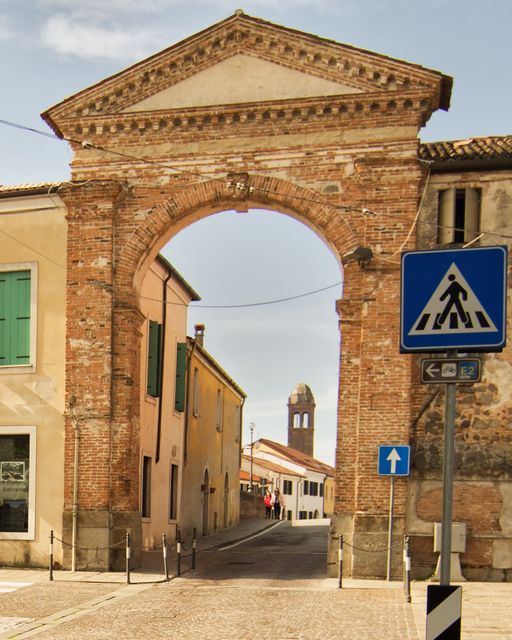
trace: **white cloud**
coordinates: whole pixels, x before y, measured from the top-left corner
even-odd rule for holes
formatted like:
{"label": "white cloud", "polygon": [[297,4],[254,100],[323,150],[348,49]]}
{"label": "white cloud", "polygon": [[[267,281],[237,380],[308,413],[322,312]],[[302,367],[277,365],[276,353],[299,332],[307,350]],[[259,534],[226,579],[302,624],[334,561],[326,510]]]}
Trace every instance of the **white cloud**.
{"label": "white cloud", "polygon": [[157,33],[151,29],[124,29],[104,27],[59,14],[52,17],[45,23],[41,30],[41,39],[44,46],[57,53],[90,59],[97,59],[123,61],[130,61],[142,59],[155,50],[155,43],[158,39]]}

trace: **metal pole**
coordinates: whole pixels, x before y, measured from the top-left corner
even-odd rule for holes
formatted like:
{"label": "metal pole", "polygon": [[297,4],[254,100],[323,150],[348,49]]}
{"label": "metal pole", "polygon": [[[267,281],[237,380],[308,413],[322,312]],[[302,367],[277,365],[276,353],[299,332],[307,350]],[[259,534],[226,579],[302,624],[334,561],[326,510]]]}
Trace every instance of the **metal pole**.
{"label": "metal pole", "polygon": [[181,533],[180,528],[178,525],[176,532],[176,549],[177,553],[176,562],[176,570],[177,576],[181,576]]}
{"label": "metal pole", "polygon": [[127,584],[130,584],[130,568],[131,546],[131,541],[130,534],[127,530],[126,537],[126,580]]}
{"label": "metal pole", "polygon": [[253,493],[253,433],[255,425],[251,422],[249,427],[250,429],[251,438],[250,447],[250,492]]}
{"label": "metal pole", "polygon": [[197,544],[196,533],[196,529],[194,526],[193,531],[192,552],[192,569],[196,569],[196,550]]}
{"label": "metal pole", "polygon": [[163,554],[164,570],[165,580],[168,581],[169,579],[168,567],[167,558],[167,544],[166,535],[164,532],[162,535],[162,544]]}
{"label": "metal pole", "polygon": [[404,539],[404,587],[406,602],[411,603],[411,592],[410,588],[411,576],[411,565],[409,545],[409,536],[405,534]]}
{"label": "metal pole", "polygon": [[390,490],[389,509],[388,541],[387,566],[387,572],[386,576],[387,582],[391,580],[392,551],[392,541],[393,519],[394,497],[394,483],[395,477],[391,476]]}
{"label": "metal pole", "polygon": [[52,530],[50,531],[49,556],[49,580],[53,582],[53,551],[54,535],[54,531]]}
{"label": "metal pole", "polygon": [[440,585],[448,586],[450,584],[451,562],[452,507],[453,495],[453,486],[455,451],[455,422],[456,400],[456,383],[447,383],[445,386],[446,390],[445,407],[445,418],[443,476],[442,532],[441,541]]}
{"label": "metal pole", "polygon": [[342,583],[343,561],[343,535],[339,534],[339,569],[338,584],[338,588],[342,589]]}

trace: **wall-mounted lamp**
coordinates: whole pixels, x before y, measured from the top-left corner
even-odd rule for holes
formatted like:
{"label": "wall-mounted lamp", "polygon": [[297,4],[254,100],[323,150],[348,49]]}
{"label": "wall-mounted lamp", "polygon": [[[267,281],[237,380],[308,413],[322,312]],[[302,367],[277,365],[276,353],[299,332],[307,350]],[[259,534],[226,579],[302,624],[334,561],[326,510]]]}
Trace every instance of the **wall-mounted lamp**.
{"label": "wall-mounted lamp", "polygon": [[370,262],[373,257],[373,252],[370,248],[359,246],[347,252],[347,253],[342,256],[342,263],[346,263],[355,260],[361,265],[366,266]]}

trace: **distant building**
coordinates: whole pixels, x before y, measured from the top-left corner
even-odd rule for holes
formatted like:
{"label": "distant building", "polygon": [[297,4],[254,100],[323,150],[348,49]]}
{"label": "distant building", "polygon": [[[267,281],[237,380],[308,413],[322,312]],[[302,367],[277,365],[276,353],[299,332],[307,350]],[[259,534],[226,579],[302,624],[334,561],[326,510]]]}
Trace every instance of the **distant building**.
{"label": "distant building", "polygon": [[[322,518],[332,513],[333,503],[333,486],[335,469],[328,465],[291,447],[266,439],[260,439],[253,443],[252,461],[253,467],[253,473],[257,473],[266,479],[265,485],[272,489],[279,488],[285,499],[285,510],[286,518],[291,520],[300,519],[313,519]],[[250,463],[250,444],[244,447],[244,455],[242,459],[242,469],[247,470]]]}

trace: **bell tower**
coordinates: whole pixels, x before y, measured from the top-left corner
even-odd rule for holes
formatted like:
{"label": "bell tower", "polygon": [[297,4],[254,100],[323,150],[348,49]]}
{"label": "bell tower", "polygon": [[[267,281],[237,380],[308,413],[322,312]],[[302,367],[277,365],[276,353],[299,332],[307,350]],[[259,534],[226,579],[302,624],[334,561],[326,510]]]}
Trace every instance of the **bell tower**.
{"label": "bell tower", "polygon": [[313,395],[309,386],[303,383],[300,383],[295,386],[290,395],[288,402],[288,446],[296,449],[312,457],[314,452],[314,417],[315,403]]}

